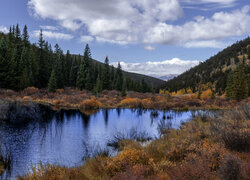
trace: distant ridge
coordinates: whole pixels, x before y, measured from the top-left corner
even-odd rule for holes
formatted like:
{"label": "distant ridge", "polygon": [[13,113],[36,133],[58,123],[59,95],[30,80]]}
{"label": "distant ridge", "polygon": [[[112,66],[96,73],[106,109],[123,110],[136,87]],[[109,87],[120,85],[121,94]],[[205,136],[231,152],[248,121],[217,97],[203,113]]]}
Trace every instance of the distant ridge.
{"label": "distant ridge", "polygon": [[237,42],[229,47],[226,48],[214,56],[185,72],[171,80],[169,80],[163,88],[167,88],[171,91],[177,91],[181,89],[191,88],[193,91],[197,91],[199,84],[205,84],[209,82],[215,85],[216,92],[220,94],[224,93],[225,91],[227,80],[228,75],[231,71],[235,69],[238,64],[244,62],[248,76],[250,72],[250,62],[249,58],[250,54],[250,39],[249,37],[241,41]]}

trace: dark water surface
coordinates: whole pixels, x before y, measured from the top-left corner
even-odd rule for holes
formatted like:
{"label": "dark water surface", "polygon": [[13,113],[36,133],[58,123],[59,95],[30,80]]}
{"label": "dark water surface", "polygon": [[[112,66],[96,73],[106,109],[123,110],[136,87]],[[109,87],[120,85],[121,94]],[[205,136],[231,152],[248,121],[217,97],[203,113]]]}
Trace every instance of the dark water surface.
{"label": "dark water surface", "polygon": [[118,132],[128,132],[132,129],[135,129],[140,132],[145,132],[152,137],[159,137],[158,125],[164,119],[173,128],[179,128],[182,122],[186,122],[192,119],[198,112],[196,111],[179,112],[175,111],[159,111],[145,110],[113,109],[111,110],[101,110],[94,114],[90,115],[83,114],[79,111],[61,111],[56,113],[48,120],[41,122],[31,122],[22,126],[18,125],[2,124],[0,127],[0,132],[1,140],[9,151],[12,157],[12,161],[11,170],[4,173],[3,177],[9,179],[15,178],[20,175],[23,175],[30,171],[31,167],[40,163],[47,163],[70,167],[82,165],[83,163],[83,158],[87,152],[85,150],[86,144],[90,151],[96,147],[105,148],[109,139],[110,139]]}

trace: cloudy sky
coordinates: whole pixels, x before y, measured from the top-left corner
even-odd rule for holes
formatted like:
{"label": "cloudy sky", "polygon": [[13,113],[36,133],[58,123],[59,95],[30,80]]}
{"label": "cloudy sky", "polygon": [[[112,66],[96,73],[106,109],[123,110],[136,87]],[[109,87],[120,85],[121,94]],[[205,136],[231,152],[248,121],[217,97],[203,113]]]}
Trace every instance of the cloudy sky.
{"label": "cloudy sky", "polygon": [[22,28],[27,23],[29,30],[31,42],[36,42],[38,38],[39,30],[43,29],[45,39],[49,41],[53,45],[58,42],[65,52],[68,48],[72,54],[83,54],[85,44],[89,42],[92,52],[92,57],[103,62],[106,56],[109,56],[111,63],[122,62],[122,66],[125,70],[147,74],[156,74],[161,75],[182,73],[184,71],[215,54],[229,45],[250,35],[250,4],[249,0],[1,0],[0,11],[0,31],[7,32],[10,25],[19,23]]}

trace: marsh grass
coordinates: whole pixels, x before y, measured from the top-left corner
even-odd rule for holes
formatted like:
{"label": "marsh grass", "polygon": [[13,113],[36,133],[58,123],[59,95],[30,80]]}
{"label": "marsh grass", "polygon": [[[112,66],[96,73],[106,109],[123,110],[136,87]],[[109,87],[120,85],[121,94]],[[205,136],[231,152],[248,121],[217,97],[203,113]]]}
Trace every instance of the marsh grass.
{"label": "marsh grass", "polygon": [[133,128],[129,130],[130,131],[126,133],[124,132],[119,132],[115,133],[115,135],[108,141],[107,146],[111,147],[115,149],[120,149],[119,144],[119,142],[126,140],[130,140],[138,142],[144,142],[152,140],[152,137],[148,135],[149,134],[145,131],[140,132],[135,128]]}

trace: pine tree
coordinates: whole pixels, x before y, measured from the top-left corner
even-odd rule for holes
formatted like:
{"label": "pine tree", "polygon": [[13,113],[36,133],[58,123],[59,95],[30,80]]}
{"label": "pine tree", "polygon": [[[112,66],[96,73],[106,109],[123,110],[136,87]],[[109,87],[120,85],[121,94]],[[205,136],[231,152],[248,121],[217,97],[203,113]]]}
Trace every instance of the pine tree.
{"label": "pine tree", "polygon": [[78,73],[77,77],[76,86],[78,88],[81,90],[83,90],[85,87],[85,76],[84,78],[85,72],[84,74],[85,70],[84,65],[85,64],[81,63]]}
{"label": "pine tree", "polygon": [[55,70],[57,82],[57,88],[64,88],[64,75],[65,71],[64,70],[63,53],[58,44],[56,44],[55,47],[55,53],[54,51],[55,59]]}
{"label": "pine tree", "polygon": [[21,34],[20,29],[18,24],[17,23],[15,30],[15,38],[17,39],[21,39]]}
{"label": "pine tree", "polygon": [[86,84],[86,89],[90,91],[93,89],[93,85],[92,81],[91,72],[90,70],[87,71],[86,82],[85,80]]}
{"label": "pine tree", "polygon": [[235,95],[235,99],[239,101],[240,100],[244,99],[248,97],[248,86],[247,77],[245,73],[245,68],[243,64],[240,64],[237,68],[234,74],[234,85],[236,90]]}
{"label": "pine tree", "polygon": [[39,70],[38,73],[39,71],[38,78],[38,87],[41,88],[45,88],[47,86],[48,80],[48,64],[45,54],[46,53],[45,50],[45,41],[43,39],[43,34],[41,29],[40,31],[40,36],[38,44],[39,47],[38,60],[39,58],[38,63]]}
{"label": "pine tree", "polygon": [[29,53],[29,49],[24,46],[22,51],[20,64],[19,68],[20,68],[19,70],[21,75],[20,80],[20,86],[19,84],[20,89],[23,89],[29,86],[29,74],[30,66],[29,61],[30,63],[29,56],[30,58]]}
{"label": "pine tree", "polygon": [[57,88],[57,85],[56,72],[54,68],[51,73],[51,75],[49,81],[48,88],[50,92],[55,92]]}
{"label": "pine tree", "polygon": [[3,36],[0,40],[0,80],[1,78],[0,83],[0,87],[3,88],[9,88],[9,84],[11,80],[10,71],[11,73],[11,66],[8,60],[8,58],[7,49],[8,49],[5,38]]}
{"label": "pine tree", "polygon": [[96,92],[98,93],[102,92],[102,87],[100,78],[98,75],[96,86]]}
{"label": "pine tree", "polygon": [[22,39],[24,43],[24,44],[26,48],[29,44],[29,38],[27,26],[25,25],[23,30]]}
{"label": "pine tree", "polygon": [[109,61],[108,57],[106,57],[105,62],[104,68],[102,73],[102,77],[103,89],[109,90],[110,88],[110,78],[109,65]]}
{"label": "pine tree", "polygon": [[229,99],[235,99],[235,93],[234,78],[234,73],[232,72],[230,72],[227,79],[226,95],[226,97]]}
{"label": "pine tree", "polygon": [[126,90],[127,92],[127,86],[126,79],[124,79],[123,82],[121,94],[121,96],[125,97],[127,95]]}
{"label": "pine tree", "polygon": [[77,76],[78,72],[78,68],[77,63],[75,57],[74,60],[72,62],[71,69],[70,70],[69,83],[70,86],[75,87],[76,85]]}
{"label": "pine tree", "polygon": [[241,64],[236,68],[235,72],[231,72],[228,77],[227,85],[226,90],[226,94],[227,98],[231,99],[238,100],[238,101],[248,97],[248,81],[247,76],[245,72],[245,68],[243,64]]}
{"label": "pine tree", "polygon": [[121,66],[119,61],[116,73],[116,80],[115,89],[119,91],[123,90],[122,89],[123,80],[123,76]]}

